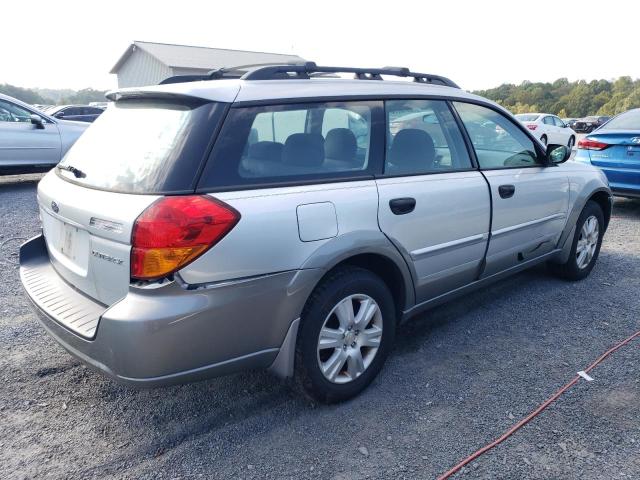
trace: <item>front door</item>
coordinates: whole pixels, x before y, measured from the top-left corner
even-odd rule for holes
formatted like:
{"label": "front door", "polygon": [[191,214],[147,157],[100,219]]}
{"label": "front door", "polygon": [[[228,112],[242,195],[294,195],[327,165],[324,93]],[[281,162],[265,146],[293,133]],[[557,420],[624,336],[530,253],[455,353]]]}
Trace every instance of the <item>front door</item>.
{"label": "front door", "polygon": [[60,159],[60,138],[56,124],[51,123],[44,123],[44,129],[32,124],[30,118],[31,112],[9,101],[0,99],[0,169],[6,167],[52,165],[56,164]]}
{"label": "front door", "polygon": [[490,185],[493,208],[491,234],[483,276],[491,275],[547,253],[554,249],[566,222],[569,199],[569,183],[567,175],[557,166],[545,166],[540,159],[541,152],[537,151],[533,140],[504,115],[486,107],[455,101],[455,106],[468,132],[482,171]]}
{"label": "front door", "polygon": [[482,174],[473,168],[462,135],[446,102],[427,100],[394,100],[386,102],[386,114],[387,144],[384,177],[377,180],[379,199],[378,217],[380,228],[402,253],[413,272],[417,302],[427,300],[474,281],[477,277],[486,248],[490,221],[490,203],[489,190]]}

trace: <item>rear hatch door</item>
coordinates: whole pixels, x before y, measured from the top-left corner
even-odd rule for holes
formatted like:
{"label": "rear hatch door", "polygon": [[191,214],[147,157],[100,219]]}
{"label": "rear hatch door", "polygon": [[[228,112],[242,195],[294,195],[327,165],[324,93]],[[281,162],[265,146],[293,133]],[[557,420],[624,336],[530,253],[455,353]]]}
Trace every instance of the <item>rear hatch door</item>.
{"label": "rear hatch door", "polygon": [[41,181],[38,190],[38,199],[45,238],[51,260],[58,273],[75,288],[105,305],[110,305],[126,295],[130,282],[131,233],[137,217],[156,200],[166,195],[190,194],[194,192],[200,170],[204,163],[215,131],[226,109],[225,104],[199,99],[174,95],[169,98],[148,97],[119,100],[91,125],[68,152],[61,163]]}

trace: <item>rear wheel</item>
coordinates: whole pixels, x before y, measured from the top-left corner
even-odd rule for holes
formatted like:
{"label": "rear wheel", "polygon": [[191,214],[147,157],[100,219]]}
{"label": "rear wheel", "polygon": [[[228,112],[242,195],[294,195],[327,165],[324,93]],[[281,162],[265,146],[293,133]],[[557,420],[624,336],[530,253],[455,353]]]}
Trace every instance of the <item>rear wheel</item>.
{"label": "rear wheel", "polygon": [[600,251],[604,230],[604,216],[601,208],[595,201],[588,201],[576,223],[576,230],[568,260],[563,264],[550,264],[553,271],[558,275],[568,280],[581,280],[588,276],[595,264]]}
{"label": "rear wheel", "polygon": [[391,348],[394,339],[396,319],[393,297],[384,282],[370,271],[355,267],[342,267],[332,273],[314,290],[303,311],[296,346],[295,373],[297,383],[315,400],[326,403],[343,401],[356,395],[369,385],[381,369]]}
{"label": "rear wheel", "polygon": [[548,140],[546,135],[542,135],[541,140],[541,141],[546,147]]}

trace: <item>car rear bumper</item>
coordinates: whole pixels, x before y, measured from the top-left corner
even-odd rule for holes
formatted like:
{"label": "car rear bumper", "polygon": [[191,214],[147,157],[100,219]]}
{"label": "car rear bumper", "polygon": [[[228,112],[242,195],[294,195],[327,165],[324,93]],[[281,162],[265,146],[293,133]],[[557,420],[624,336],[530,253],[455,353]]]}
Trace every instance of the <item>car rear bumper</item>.
{"label": "car rear bumper", "polygon": [[[274,362],[291,324],[299,316],[307,297],[322,272],[316,269],[293,271],[197,287],[182,285],[175,281],[153,288],[139,288],[132,286],[125,297],[111,306],[102,305],[79,292],[60,278],[50,261],[43,237],[39,235],[23,245],[20,252],[20,271],[22,282],[37,311],[40,321],[49,334],[69,352],[88,365],[123,383],[149,387],[189,382],[226,374],[241,370],[268,367]],[[56,301],[86,310],[97,317],[92,335],[77,331],[67,318],[53,305],[29,281],[29,276],[40,276],[39,288],[47,284],[60,294]]]}

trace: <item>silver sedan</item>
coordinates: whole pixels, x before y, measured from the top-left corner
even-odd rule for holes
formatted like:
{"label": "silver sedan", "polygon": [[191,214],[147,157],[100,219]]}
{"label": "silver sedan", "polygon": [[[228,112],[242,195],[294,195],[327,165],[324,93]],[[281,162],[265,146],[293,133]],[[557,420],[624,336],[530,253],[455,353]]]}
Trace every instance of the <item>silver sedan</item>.
{"label": "silver sedan", "polygon": [[29,105],[6,95],[0,94],[0,174],[21,173],[48,170],[57,164],[88,126],[87,123],[62,120],[51,117]]}

